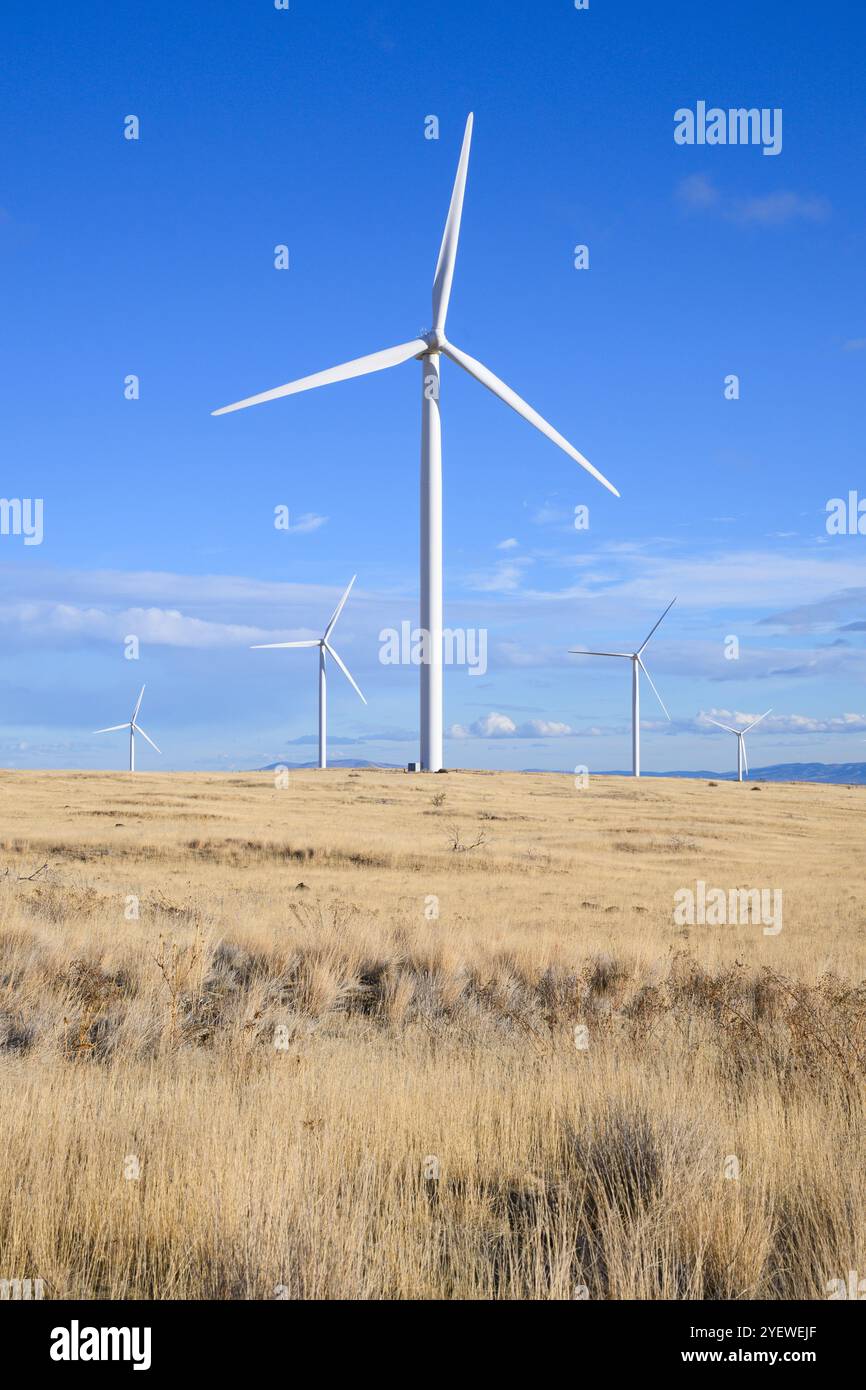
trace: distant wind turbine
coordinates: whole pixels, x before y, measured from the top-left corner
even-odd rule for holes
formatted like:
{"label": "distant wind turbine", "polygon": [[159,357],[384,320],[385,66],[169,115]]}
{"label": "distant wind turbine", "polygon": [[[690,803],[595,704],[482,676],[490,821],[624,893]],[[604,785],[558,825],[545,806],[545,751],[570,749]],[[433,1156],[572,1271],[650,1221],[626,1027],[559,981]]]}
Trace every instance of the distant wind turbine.
{"label": "distant wind turbine", "polygon": [[420,625],[427,638],[428,658],[420,663],[420,758],[422,770],[439,771],[443,765],[443,639],[442,488],[440,394],[440,354],[445,354],[575,460],[617,497],[617,489],[546,420],[480,362],[455,347],[444,334],[455,266],[474,117],[468,114],[463,143],[434,278],[432,301],[433,328],[412,341],[354,360],[252,396],[211,412],[220,415],[303,391],[392,367],[414,358],[422,363],[420,578]]}
{"label": "distant wind turbine", "polygon": [[145,688],[143,684],[130,721],[117,725],[95,731],[96,733],[111,732],[126,729],[130,730],[129,747],[129,772],[135,772],[135,745],[134,741],[136,732],[140,733],[145,740],[160,754],[161,751],[149,736],[137,722],[137,718],[139,713]]}
{"label": "distant wind turbine", "polygon": [[749,771],[745,747],[745,734],[750,731],[772,711],[772,707],[763,714],[749,724],[744,728],[740,730],[722,723],[713,719],[709,716],[705,716],[709,722],[722,729],[736,735],[737,739],[737,756],[738,782],[742,782],[744,766],[747,776]]}
{"label": "distant wind turbine", "polygon": [[326,652],[334,659],[365,705],[367,702],[356,682],[340,657],[329,641],[330,635],[342,611],[357,576],[351,579],[323,633],[322,638],[267,644],[255,644],[252,649],[274,649],[319,647],[319,768],[324,769],[327,765],[327,735],[326,726],[327,708],[326,685]]}
{"label": "distant wind turbine", "polygon": [[640,777],[640,703],[639,670],[643,671],[667,719],[670,720],[670,716],[642,659],[642,655],[651,638],[675,602],[675,597],[664,611],[636,652],[602,652],[570,649],[571,654],[614,657],[628,659],[632,662],[632,721],[633,773],[634,777]]}

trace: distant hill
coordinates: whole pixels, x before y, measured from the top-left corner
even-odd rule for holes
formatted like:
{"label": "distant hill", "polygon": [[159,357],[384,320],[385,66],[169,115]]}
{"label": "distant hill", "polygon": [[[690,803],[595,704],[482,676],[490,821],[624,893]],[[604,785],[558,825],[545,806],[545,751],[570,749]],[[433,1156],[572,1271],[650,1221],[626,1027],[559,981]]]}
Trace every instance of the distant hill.
{"label": "distant hill", "polygon": [[[781,764],[754,768],[746,780],[754,782],[807,782],[866,786],[866,762],[831,764],[814,762]],[[736,771],[723,772],[699,770],[687,771],[642,772],[643,777],[705,779],[721,781],[736,780]],[[359,758],[329,759],[329,768],[404,770],[404,764],[379,763]],[[291,771],[317,768],[317,760],[303,762],[274,762],[256,770],[271,771],[283,766]],[[600,771],[597,775],[629,777],[631,773],[627,770]],[[527,773],[551,772],[551,769],[528,768],[520,770]],[[569,769],[559,771],[556,775],[573,775]]]}
{"label": "distant hill", "polygon": [[[792,763],[753,768],[745,780],[772,782],[808,782],[866,786],[866,762],[832,764],[814,763]],[[643,772],[642,776],[722,780],[736,780],[736,771],[728,771],[723,773],[706,771],[668,771],[664,772]],[[629,772],[613,772],[599,775],[616,775],[629,776]]]}
{"label": "distant hill", "polygon": [[[328,766],[332,768],[402,770],[403,766],[387,763],[379,763],[362,759],[345,758],[341,759],[328,759]],[[300,770],[318,768],[318,759],[305,762],[280,761],[269,764],[257,769],[259,771],[272,771],[278,768],[285,768],[289,770]]]}

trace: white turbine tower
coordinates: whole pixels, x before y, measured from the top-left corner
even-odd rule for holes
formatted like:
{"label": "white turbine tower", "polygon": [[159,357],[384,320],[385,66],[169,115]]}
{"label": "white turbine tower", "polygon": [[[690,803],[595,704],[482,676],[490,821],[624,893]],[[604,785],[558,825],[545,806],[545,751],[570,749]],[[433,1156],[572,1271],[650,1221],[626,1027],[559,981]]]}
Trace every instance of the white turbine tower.
{"label": "white turbine tower", "polygon": [[139,713],[145,688],[143,685],[131,716],[131,720],[125,723],[95,731],[96,733],[111,732],[126,729],[130,730],[129,743],[129,772],[135,772],[135,732],[139,733],[159,754],[161,751],[149,736],[137,722],[137,718]]}
{"label": "white turbine tower", "polygon": [[367,701],[342,660],[329,641],[330,635],[342,611],[357,576],[353,576],[324,631],[322,638],[267,644],[257,644],[251,649],[274,649],[319,647],[319,768],[324,769],[327,765],[327,740],[326,727],[327,707],[326,684],[326,652],[334,659],[365,705]]}
{"label": "white turbine tower", "polygon": [[427,636],[429,658],[420,665],[420,759],[423,770],[438,771],[443,767],[443,695],[442,648],[443,590],[442,567],[442,494],[440,388],[440,354],[444,354],[528,421],[618,497],[617,489],[525,401],[481,363],[456,347],[446,338],[445,329],[457,251],[473,124],[471,112],[467,122],[455,181],[435,273],[432,298],[433,328],[421,337],[254,395],[212,412],[218,415],[394,366],[414,358],[422,363],[422,384],[420,536],[420,627]]}
{"label": "white turbine tower", "polygon": [[772,707],[745,727],[740,730],[722,723],[706,716],[709,722],[722,729],[736,735],[737,739],[737,781],[742,783],[744,766],[747,776],[749,771],[745,747],[745,735],[766,717],[772,711]]}
{"label": "white turbine tower", "polygon": [[640,701],[639,670],[643,671],[667,719],[670,720],[670,716],[642,659],[642,655],[652,636],[677,599],[675,597],[664,611],[636,652],[604,652],[579,650],[570,650],[572,654],[613,657],[628,659],[632,662],[632,725],[633,773],[634,777],[640,777]]}

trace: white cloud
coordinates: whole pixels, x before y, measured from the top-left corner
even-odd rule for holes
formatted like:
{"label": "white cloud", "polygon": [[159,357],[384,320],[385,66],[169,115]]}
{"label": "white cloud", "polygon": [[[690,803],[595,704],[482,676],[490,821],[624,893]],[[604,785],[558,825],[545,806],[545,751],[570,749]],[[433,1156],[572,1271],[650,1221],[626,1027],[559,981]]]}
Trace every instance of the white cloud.
{"label": "white cloud", "polygon": [[497,549],[502,550],[510,550],[518,547],[519,543],[516,538],[510,537],[498,543]]}
{"label": "white cloud", "polygon": [[[231,574],[181,574],[169,571],[64,570],[36,569],[11,565],[3,568],[6,590],[51,599],[61,592],[68,602],[103,604],[130,601],[136,605],[182,606],[219,606],[222,611],[227,607],[278,605],[283,609],[294,604],[318,603],[333,608],[342,591],[341,587],[255,579]],[[358,602],[358,589],[353,590],[353,605]]]}
{"label": "white cloud", "polygon": [[[862,612],[866,611],[866,587],[851,587],[832,593],[816,601],[805,603],[765,617],[760,620],[762,626],[777,627],[792,632],[816,632],[824,630],[853,615],[857,619]],[[849,624],[844,630],[852,630]]]}
{"label": "white cloud", "polygon": [[[83,640],[122,642],[129,635],[135,635],[142,643],[187,648],[213,648],[273,640],[274,634],[267,629],[237,624],[220,623],[188,616],[176,609],[146,608],[129,608],[112,612],[94,607],[77,607],[67,603],[25,602],[0,606],[0,627],[11,628],[25,634],[38,633],[39,637],[73,638]],[[312,635],[305,630],[303,636]]]}
{"label": "white cloud", "polygon": [[532,562],[531,558],[523,556],[508,560],[499,561],[493,571],[476,573],[468,578],[470,587],[483,592],[513,592],[518,589],[525,570]]}
{"label": "white cloud", "polygon": [[677,199],[688,208],[703,209],[717,205],[720,200],[720,195],[717,189],[710,179],[705,175],[697,173],[681,181],[676,190]]}
{"label": "white cloud", "polygon": [[318,529],[328,521],[327,517],[318,515],[314,513],[305,513],[298,517],[297,521],[290,523],[286,529],[289,534],[304,534],[312,532]]}
{"label": "white cloud", "polygon": [[[573,597],[606,597],[614,593],[620,601],[636,599],[651,605],[667,603],[674,592],[678,595],[677,608],[688,607],[731,610],[735,607],[765,611],[769,605],[790,604],[792,596],[808,595],[810,602],[817,593],[863,586],[863,559],[845,548],[844,543],[831,549],[810,551],[804,547],[769,551],[729,549],[699,556],[681,556],[660,545],[654,554],[643,551],[617,555],[620,575],[605,582],[604,591],[586,578],[569,592]],[[610,560],[603,550],[598,558]]]}
{"label": "white cloud", "polygon": [[520,737],[527,737],[533,736],[555,738],[569,736],[575,732],[568,724],[560,722],[540,720],[532,720],[520,726]]}
{"label": "white cloud", "polygon": [[510,667],[525,668],[536,668],[556,663],[563,664],[561,651],[552,646],[541,647],[520,644],[515,641],[504,641],[496,644],[495,649],[498,664]]}
{"label": "white cloud", "polygon": [[572,735],[574,731],[568,724],[543,720],[530,720],[518,725],[507,715],[493,711],[477,720],[467,727],[459,724],[452,725],[449,735],[454,738],[558,738]]}
{"label": "white cloud", "polygon": [[677,185],[676,196],[681,205],[692,211],[715,210],[727,220],[746,225],[779,226],[795,221],[822,222],[830,216],[831,208],[826,198],[815,195],[803,195],[790,191],[781,190],[760,196],[739,197],[723,193],[705,174],[693,174]]}
{"label": "white cloud", "polygon": [[[769,733],[785,734],[846,733],[866,731],[866,714],[848,713],[824,718],[795,714],[770,713],[757,728]],[[743,728],[759,718],[763,711],[749,713],[724,709],[712,709],[708,711],[701,711],[694,722],[694,728],[698,731],[716,732],[715,727],[710,721],[714,719],[735,728]]]}
{"label": "white cloud", "polygon": [[561,525],[567,524],[573,527],[574,513],[570,513],[561,507],[551,503],[547,503],[535,510],[531,516],[531,520],[534,524],[542,526]]}
{"label": "white cloud", "polygon": [[812,195],[804,196],[788,191],[780,191],[762,196],[735,200],[730,215],[733,220],[746,224],[754,224],[766,226],[777,226],[798,220],[821,222],[827,220],[830,214],[830,205],[825,198]]}
{"label": "white cloud", "polygon": [[[59,640],[116,641],[131,633],[158,644],[180,647],[217,647],[318,636],[339,598],[344,587],[257,580],[235,575],[204,575],[138,571],[88,571],[37,569],[11,565],[2,567],[1,595],[17,594],[17,602],[0,603],[0,632],[28,645],[48,634]],[[357,584],[353,591],[350,614],[341,620],[344,633],[370,622],[370,607],[381,606],[382,596],[359,591]]]}
{"label": "white cloud", "polygon": [[492,712],[471,724],[471,732],[475,735],[481,737],[511,737],[516,735],[517,727],[510,717],[496,712]]}

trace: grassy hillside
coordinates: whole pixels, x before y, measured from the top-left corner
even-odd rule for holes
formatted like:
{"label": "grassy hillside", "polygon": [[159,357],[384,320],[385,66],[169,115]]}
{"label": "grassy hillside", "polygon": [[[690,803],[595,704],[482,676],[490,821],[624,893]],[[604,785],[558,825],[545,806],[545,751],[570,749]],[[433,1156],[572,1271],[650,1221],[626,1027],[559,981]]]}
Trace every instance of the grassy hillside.
{"label": "grassy hillside", "polygon": [[[825,1296],[826,1281],[866,1267],[863,1098],[866,1067],[865,923],[861,796],[850,788],[595,778],[582,790],[565,777],[474,773],[422,778],[389,771],[294,772],[284,788],[268,772],[240,776],[0,772],[0,1076],[7,1101],[0,1114],[0,1233],[6,1277],[43,1277],[49,1297],[735,1298]],[[782,889],[783,930],[768,936],[758,921],[717,927],[676,923],[673,894],[700,880],[713,887]]]}

